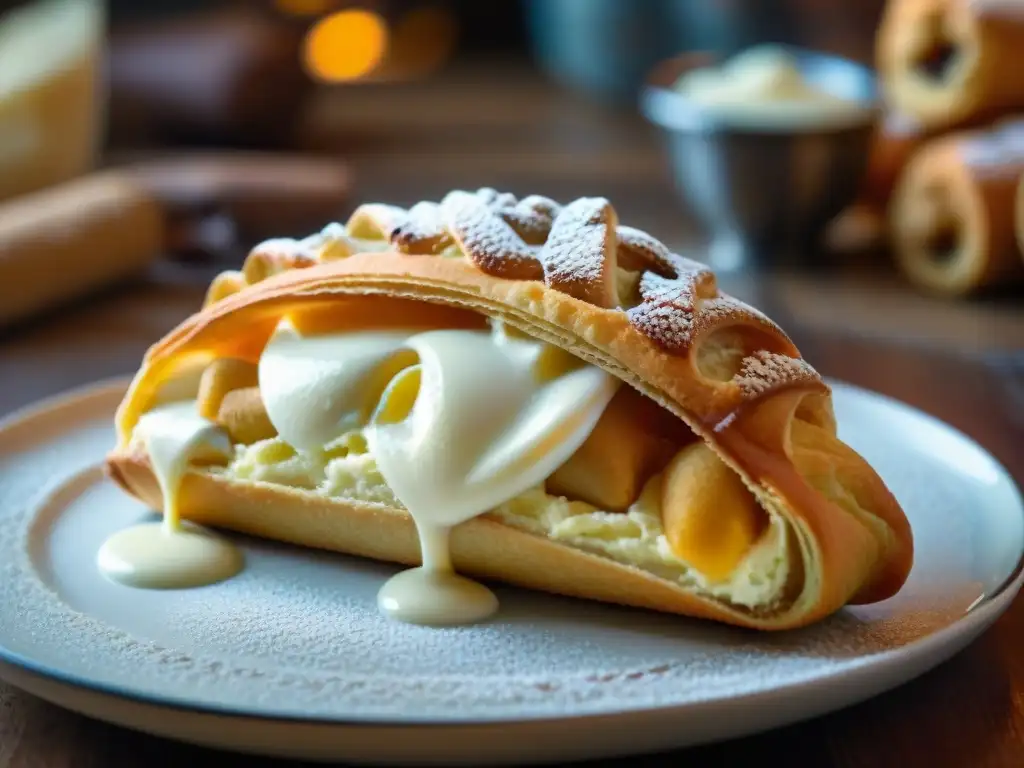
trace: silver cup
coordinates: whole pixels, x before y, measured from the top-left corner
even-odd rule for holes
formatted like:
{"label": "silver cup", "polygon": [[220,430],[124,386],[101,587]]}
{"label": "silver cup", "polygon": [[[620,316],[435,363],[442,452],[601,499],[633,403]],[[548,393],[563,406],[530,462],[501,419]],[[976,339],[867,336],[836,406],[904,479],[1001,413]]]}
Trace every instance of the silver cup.
{"label": "silver cup", "polygon": [[690,215],[705,228],[709,240],[706,260],[719,270],[758,269],[784,265],[812,266],[821,263],[821,236],[828,223],[856,197],[867,164],[873,127],[879,111],[875,78],[871,70],[847,59],[797,48],[789,48],[803,75],[814,85],[867,106],[864,120],[834,128],[798,129],[768,129],[728,124],[671,87],[689,69],[718,63],[712,53],[687,54],[665,61],[655,69],[641,93],[641,109],[648,119],[663,129],[677,187]]}

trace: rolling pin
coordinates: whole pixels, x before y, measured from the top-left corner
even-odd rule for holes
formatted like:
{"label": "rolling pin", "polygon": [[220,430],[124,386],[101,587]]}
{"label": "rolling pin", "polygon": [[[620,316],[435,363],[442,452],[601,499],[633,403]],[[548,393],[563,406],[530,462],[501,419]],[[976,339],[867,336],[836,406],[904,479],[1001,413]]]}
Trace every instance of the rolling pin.
{"label": "rolling pin", "polygon": [[[251,155],[213,156],[162,160],[109,169],[0,204],[0,328],[140,273],[164,254],[179,258],[216,259],[269,236],[305,235],[340,217],[351,185],[346,168],[322,159]],[[213,237],[210,221],[220,222]]]}

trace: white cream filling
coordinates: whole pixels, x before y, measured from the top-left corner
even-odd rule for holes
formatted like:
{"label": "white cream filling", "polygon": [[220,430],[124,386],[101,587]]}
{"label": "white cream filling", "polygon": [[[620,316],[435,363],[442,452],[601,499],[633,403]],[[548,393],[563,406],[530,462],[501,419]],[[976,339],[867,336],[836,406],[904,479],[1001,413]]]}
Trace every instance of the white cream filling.
{"label": "white cream filling", "polygon": [[[249,446],[235,445],[226,467],[202,469],[237,480],[291,487],[326,497],[409,509],[400,499],[414,499],[412,514],[422,540],[449,528],[484,513],[511,526],[631,566],[741,607],[762,609],[776,605],[785,593],[789,575],[789,536],[785,523],[772,514],[767,529],[726,579],[711,580],[676,554],[666,536],[661,513],[662,477],[653,477],[626,512],[613,512],[546,492],[545,481],[583,444],[620,383],[595,367],[570,365],[565,353],[495,324],[490,334],[463,330],[380,330],[305,336],[285,322],[263,352],[259,366],[259,390],[278,436]],[[417,392],[397,392],[395,383],[416,372]],[[434,554],[441,571],[451,571],[447,549]],[[192,388],[194,376],[181,372],[180,390]],[[386,415],[397,407],[399,418]]]}
{"label": "white cream filling", "polygon": [[[673,552],[664,531],[659,505],[661,477],[650,480],[638,500],[624,513],[607,512],[585,503],[546,493],[543,486],[534,487],[497,506],[490,514],[507,525],[629,565],[713,597],[750,609],[771,607],[783,596],[789,575],[790,544],[786,524],[774,515],[766,532],[727,580],[712,583]],[[279,437],[236,448],[234,457],[227,466],[207,469],[235,480],[288,486],[329,498],[381,504],[394,508],[403,508],[382,477],[360,431],[350,431],[318,453],[297,453]]]}

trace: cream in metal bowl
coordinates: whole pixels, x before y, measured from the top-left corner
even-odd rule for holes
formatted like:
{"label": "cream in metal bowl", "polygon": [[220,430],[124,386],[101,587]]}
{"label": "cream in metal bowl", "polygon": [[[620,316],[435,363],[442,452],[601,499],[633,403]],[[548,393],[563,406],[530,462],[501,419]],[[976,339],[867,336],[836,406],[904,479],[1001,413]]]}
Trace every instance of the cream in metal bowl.
{"label": "cream in metal bowl", "polygon": [[708,54],[689,54],[669,60],[656,69],[642,95],[641,104],[645,116],[664,130],[670,162],[686,212],[707,232],[709,253],[697,257],[724,271],[792,261],[805,265],[818,261],[821,234],[827,225],[856,195],[867,166],[872,130],[879,113],[873,72],[849,60],[799,49],[773,46],[754,48],[723,64]]}
{"label": "cream in metal bowl", "polygon": [[874,108],[862,99],[827,87],[811,78],[809,73],[801,69],[797,56],[786,48],[772,45],[764,45],[752,48],[718,66],[701,67],[684,72],[674,84],[674,89],[722,123],[758,130],[774,130],[797,131],[862,125],[874,119]]}

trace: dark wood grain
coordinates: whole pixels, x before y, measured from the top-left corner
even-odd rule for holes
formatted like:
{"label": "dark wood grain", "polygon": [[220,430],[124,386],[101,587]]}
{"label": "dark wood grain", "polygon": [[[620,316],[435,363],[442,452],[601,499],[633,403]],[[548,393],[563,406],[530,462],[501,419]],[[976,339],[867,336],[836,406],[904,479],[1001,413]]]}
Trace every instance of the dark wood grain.
{"label": "dark wood grain", "polygon": [[[457,187],[487,185],[564,198],[582,193],[610,196],[625,222],[649,229],[678,247],[693,247],[692,227],[678,208],[656,136],[630,112],[597,107],[519,74],[492,70],[456,74],[435,84],[342,93],[320,102],[307,116],[306,141],[321,152],[344,147],[357,175],[356,197],[407,203]],[[939,417],[978,440],[1024,482],[1024,304],[1019,299],[953,304],[915,296],[891,273],[853,266],[822,274],[781,274],[725,278],[726,288],[764,308],[791,332],[804,353],[823,373],[891,395]],[[652,765],[733,766],[783,759],[787,765],[862,768],[1024,765],[1024,600],[1019,600],[993,628],[953,660],[900,689],[838,713],[755,737],[652,758]],[[61,390],[100,378],[133,372],[145,348],[198,305],[211,270],[162,264],[138,281],[0,334],[0,415]],[[269,768],[280,763],[222,755],[118,729],[64,711],[0,684],[0,768],[35,766],[42,768],[176,767],[212,756],[223,767]],[[628,761],[606,761],[599,765],[626,765]]]}

